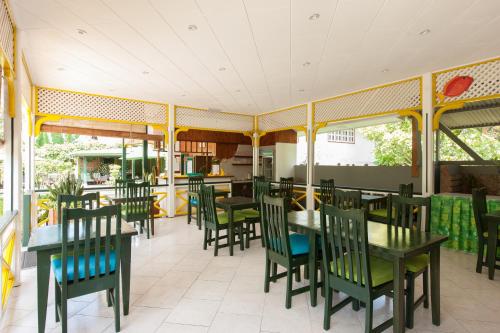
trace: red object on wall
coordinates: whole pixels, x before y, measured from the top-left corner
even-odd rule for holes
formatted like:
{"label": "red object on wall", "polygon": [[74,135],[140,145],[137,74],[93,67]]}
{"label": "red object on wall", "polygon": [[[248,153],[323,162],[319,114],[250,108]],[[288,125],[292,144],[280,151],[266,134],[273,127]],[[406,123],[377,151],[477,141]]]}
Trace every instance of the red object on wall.
{"label": "red object on wall", "polygon": [[455,77],[448,81],[445,85],[443,89],[443,95],[447,97],[454,97],[459,96],[469,89],[474,80],[471,76],[455,76]]}

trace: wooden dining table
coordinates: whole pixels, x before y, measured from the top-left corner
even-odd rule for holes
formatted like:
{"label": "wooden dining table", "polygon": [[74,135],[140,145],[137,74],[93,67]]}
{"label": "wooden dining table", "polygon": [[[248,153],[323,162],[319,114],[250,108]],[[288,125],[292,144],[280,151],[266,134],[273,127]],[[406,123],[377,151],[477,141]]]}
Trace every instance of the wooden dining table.
{"label": "wooden dining table", "polygon": [[[405,291],[404,286],[406,269],[405,260],[413,256],[424,253],[430,253],[430,292],[432,312],[432,324],[440,326],[440,244],[446,241],[448,237],[420,231],[388,225],[376,222],[368,221],[368,240],[370,254],[393,262],[394,280],[393,315],[393,332],[404,332],[405,328],[404,307]],[[308,235],[310,247],[309,256],[310,297],[312,306],[317,306],[317,274],[316,265],[318,244],[317,237],[321,230],[320,225],[320,211],[309,211],[292,212],[288,213],[288,223],[291,230]]]}
{"label": "wooden dining table", "polygon": [[[32,231],[28,245],[28,251],[37,253],[37,293],[38,315],[38,332],[43,333],[45,329],[47,307],[50,270],[50,257],[54,254],[60,254],[62,249],[62,224],[56,224],[37,228]],[[121,249],[120,253],[121,263],[121,267],[123,314],[127,316],[129,312],[130,290],[131,256],[131,237],[138,234],[137,230],[125,222],[121,220]],[[111,236],[115,236],[115,229],[116,221],[112,221]],[[68,236],[68,241],[71,243],[73,236],[71,231]]]}
{"label": "wooden dining table", "polygon": [[496,259],[498,236],[498,229],[500,225],[500,210],[497,210],[484,215],[488,228],[487,254],[488,255],[487,259],[488,269],[488,278],[493,281],[496,265]]}
{"label": "wooden dining table", "polygon": [[[150,194],[148,198],[150,199],[150,211],[151,227],[152,235],[154,235],[155,228],[154,219],[154,214],[155,216],[154,209],[154,203],[156,200],[158,196],[154,194]],[[106,196],[106,197],[113,205],[122,204],[126,203],[127,199],[127,196],[111,195]],[[141,226],[141,234],[142,232],[142,224]],[[145,196],[144,199],[146,198]]]}

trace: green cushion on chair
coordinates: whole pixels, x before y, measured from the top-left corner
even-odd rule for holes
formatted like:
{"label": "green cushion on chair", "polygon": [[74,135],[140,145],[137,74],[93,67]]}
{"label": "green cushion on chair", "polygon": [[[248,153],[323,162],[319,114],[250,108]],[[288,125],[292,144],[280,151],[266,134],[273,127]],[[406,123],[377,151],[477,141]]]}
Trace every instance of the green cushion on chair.
{"label": "green cushion on chair", "polygon": [[[385,218],[387,217],[387,208],[383,208],[379,209],[371,210],[368,212],[370,215],[373,215]],[[392,214],[394,217],[396,213],[394,207],[392,210]]]}
{"label": "green cushion on chair", "polygon": [[[484,232],[483,235],[485,238],[488,238],[488,232]],[[497,235],[498,235],[497,237],[500,241],[500,232],[498,232]]]}
{"label": "green cushion on chair", "polygon": [[[393,266],[392,262],[373,256],[370,256],[370,264],[372,279],[372,286],[375,287],[382,285],[393,280]],[[344,261],[346,274],[346,278],[349,278],[349,271],[348,260],[346,255],[344,255]],[[353,266],[354,281],[358,282],[357,281],[357,266],[356,262],[353,262]],[[337,259],[337,265],[340,273],[341,263],[339,259]],[[365,283],[364,277],[362,283]],[[333,261],[331,264],[333,268]]]}
{"label": "green cushion on chair", "polygon": [[[137,208],[133,211],[129,212],[131,216],[132,215],[139,214],[144,214],[149,212],[149,209],[142,208],[138,209]],[[122,217],[126,217],[127,213],[127,207],[122,205],[122,211],[121,209]]]}
{"label": "green cushion on chair", "polygon": [[[229,217],[227,213],[225,212],[217,214],[218,218],[219,224],[227,224],[229,221]],[[240,222],[245,220],[245,216],[238,211],[235,211],[233,214],[233,222]]]}
{"label": "green cushion on chair", "polygon": [[418,272],[426,267],[429,263],[429,256],[426,254],[421,254],[410,258],[405,261],[405,264],[407,271],[414,272]]}
{"label": "green cushion on chair", "polygon": [[259,218],[260,216],[260,212],[258,210],[254,209],[245,209],[238,212],[242,213],[246,218]]}

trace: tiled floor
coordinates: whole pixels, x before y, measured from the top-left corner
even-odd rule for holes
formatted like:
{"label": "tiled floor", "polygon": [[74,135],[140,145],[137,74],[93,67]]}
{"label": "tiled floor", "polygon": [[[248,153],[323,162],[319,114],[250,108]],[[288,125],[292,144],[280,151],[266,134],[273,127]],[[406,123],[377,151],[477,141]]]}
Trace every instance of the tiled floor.
{"label": "tiled floor", "polygon": [[[321,332],[323,315],[322,297],[317,307],[310,307],[308,295],[293,296],[292,310],[285,309],[284,281],[272,284],[270,294],[263,293],[264,250],[260,247],[260,241],[252,241],[251,248],[241,252],[236,248],[234,257],[229,257],[227,249],[220,250],[218,257],[213,257],[213,250],[202,251],[202,233],[193,225],[186,225],[184,217],[158,222],[157,235],[149,241],[142,235],[135,238],[133,244],[131,302],[130,316],[122,317],[122,332],[239,332]],[[441,295],[442,313],[442,325],[438,327],[432,325],[430,311],[422,308],[417,309],[415,329],[411,332],[500,332],[500,271],[495,281],[488,280],[485,271],[480,275],[475,272],[475,256],[442,250],[442,291]],[[30,268],[22,273],[22,285],[14,289],[0,331],[4,333],[34,332],[37,325],[36,296],[36,271]],[[112,309],[106,306],[105,294],[95,294],[69,301],[69,332],[114,332]],[[332,332],[363,332],[364,311],[354,312],[349,306],[332,317]],[[392,313],[392,300],[382,297],[376,302],[375,325]],[[46,332],[60,332],[60,326],[54,322],[54,297],[51,285]]]}

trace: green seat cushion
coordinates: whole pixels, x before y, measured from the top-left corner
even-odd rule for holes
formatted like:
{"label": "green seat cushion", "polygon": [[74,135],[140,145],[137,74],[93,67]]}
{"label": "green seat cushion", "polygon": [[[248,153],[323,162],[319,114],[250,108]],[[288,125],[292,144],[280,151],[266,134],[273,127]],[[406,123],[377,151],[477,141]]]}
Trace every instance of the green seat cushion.
{"label": "green seat cushion", "polygon": [[[149,209],[146,209],[142,207],[137,207],[132,211],[128,212],[129,214],[130,215],[145,214],[149,213]],[[124,205],[122,205],[122,211],[121,209],[122,217],[128,216],[127,215],[127,207]],[[132,210],[131,208],[130,210]]]}
{"label": "green seat cushion", "polygon": [[[382,285],[393,280],[393,266],[392,262],[373,256],[370,256],[370,264],[372,279],[372,286],[375,287]],[[348,262],[347,255],[344,254],[344,262],[345,266],[346,278],[349,278],[349,266]],[[354,281],[357,282],[357,264],[354,260],[353,267]],[[339,259],[337,259],[337,265],[340,274],[341,263]],[[364,276],[362,282],[364,285]],[[331,264],[333,269],[333,261]],[[354,259],[354,254],[352,258]],[[341,276],[339,273],[339,277]]]}
{"label": "green seat cushion", "polygon": [[245,209],[240,211],[246,218],[259,218],[260,216],[260,212],[258,210],[254,209]]}
{"label": "green seat cushion", "polygon": [[369,212],[370,215],[373,215],[386,218],[387,216],[387,209],[383,208],[379,209],[371,210]]}
{"label": "green seat cushion", "polygon": [[421,255],[414,256],[410,258],[405,261],[405,264],[407,271],[413,272],[417,272],[421,270],[426,267],[429,263],[429,258],[428,254],[419,254]]}
{"label": "green seat cushion", "polygon": [[[485,238],[488,238],[488,232],[484,232],[483,235]],[[500,232],[498,232],[497,235],[498,235],[497,237],[500,241]]]}
{"label": "green seat cushion", "polygon": [[[219,224],[227,224],[229,221],[229,217],[227,213],[225,212],[217,214],[218,218]],[[233,214],[233,222],[240,222],[245,220],[245,216],[241,213],[237,211],[236,210]]]}

